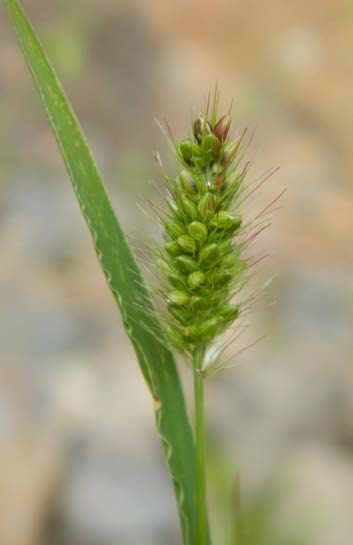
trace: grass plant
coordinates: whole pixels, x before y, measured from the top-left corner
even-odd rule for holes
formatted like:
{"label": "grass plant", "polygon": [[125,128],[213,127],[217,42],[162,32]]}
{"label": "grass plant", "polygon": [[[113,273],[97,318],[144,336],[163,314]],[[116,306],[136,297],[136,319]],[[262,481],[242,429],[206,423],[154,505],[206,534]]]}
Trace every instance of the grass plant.
{"label": "grass plant", "polygon": [[[138,362],[153,399],[157,430],[161,439],[174,488],[180,517],[183,545],[210,545],[206,493],[204,420],[203,408],[204,380],[222,367],[221,353],[240,330],[242,316],[253,303],[254,298],[244,298],[242,294],[254,261],[244,257],[244,252],[267,224],[261,213],[251,222],[245,222],[240,214],[241,205],[250,192],[245,184],[248,165],[242,166],[245,132],[232,137],[230,132],[231,114],[218,115],[218,92],[216,88],[212,105],[209,100],[203,114],[193,119],[189,136],[177,143],[170,137],[180,169],[179,174],[172,179],[161,167],[167,192],[164,212],[155,212],[163,234],[163,241],[157,249],[154,262],[160,278],[157,295],[163,301],[162,310],[158,310],[138,266],[111,205],[101,177],[76,117],[36,34],[17,0],[3,0],[23,54],[35,83],[55,136],[84,218],[90,231],[99,262],[122,315],[125,330],[135,350]],[[194,381],[195,413],[194,434],[190,423],[174,357],[175,351],[182,355],[191,369]]]}

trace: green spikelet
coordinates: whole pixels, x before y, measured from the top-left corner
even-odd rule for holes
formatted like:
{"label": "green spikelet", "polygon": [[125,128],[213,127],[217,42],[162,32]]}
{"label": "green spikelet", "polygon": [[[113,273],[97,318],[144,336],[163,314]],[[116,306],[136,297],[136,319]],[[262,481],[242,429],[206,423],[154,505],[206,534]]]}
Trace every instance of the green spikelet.
{"label": "green spikelet", "polygon": [[185,354],[192,354],[198,346],[207,347],[239,317],[240,312],[239,305],[230,304],[242,276],[246,270],[247,262],[239,259],[241,248],[239,240],[243,219],[235,209],[240,187],[244,177],[243,170],[238,172],[240,139],[232,139],[229,135],[231,119],[228,114],[217,119],[217,102],[215,99],[211,119],[205,113],[192,122],[192,137],[183,139],[176,146],[176,157],[181,166],[179,174],[174,180],[166,176],[166,184],[171,197],[168,201],[169,212],[163,224],[164,249],[160,252],[158,266],[164,277],[165,287],[160,293],[168,309],[166,333],[172,346]]}

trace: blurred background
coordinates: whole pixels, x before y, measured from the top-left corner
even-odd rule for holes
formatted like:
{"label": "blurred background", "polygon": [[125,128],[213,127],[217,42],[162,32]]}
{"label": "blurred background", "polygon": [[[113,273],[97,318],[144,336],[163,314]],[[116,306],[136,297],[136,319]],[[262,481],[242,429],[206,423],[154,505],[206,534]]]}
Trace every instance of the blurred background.
{"label": "blurred background", "polygon": [[[214,376],[207,383],[208,456],[210,497],[215,545],[227,545],[232,515],[231,490],[239,467],[246,545],[347,545],[353,542],[353,185],[353,112],[353,5],[350,0],[298,2],[246,0],[51,0],[22,1],[71,99],[104,176],[121,224],[137,245],[154,233],[154,227],[137,207],[143,196],[155,198],[149,179],[162,183],[151,152],[157,148],[171,172],[176,171],[172,156],[154,117],[167,118],[177,139],[189,131],[190,109],[200,112],[217,79],[222,90],[221,103],[226,109],[234,95],[233,126],[257,131],[247,156],[253,161],[250,180],[273,167],[281,167],[243,211],[251,217],[287,186],[272,227],[256,244],[256,253],[271,253],[265,267],[259,269],[258,283],[274,276],[266,301],[251,318],[249,332],[228,355],[260,336],[268,336],[260,344],[232,359],[237,367]],[[154,426],[152,404],[95,254],[56,146],[8,21],[1,9],[0,96],[0,536],[0,545],[176,545],[180,543],[174,498]],[[188,391],[191,380],[181,361],[179,366]]]}

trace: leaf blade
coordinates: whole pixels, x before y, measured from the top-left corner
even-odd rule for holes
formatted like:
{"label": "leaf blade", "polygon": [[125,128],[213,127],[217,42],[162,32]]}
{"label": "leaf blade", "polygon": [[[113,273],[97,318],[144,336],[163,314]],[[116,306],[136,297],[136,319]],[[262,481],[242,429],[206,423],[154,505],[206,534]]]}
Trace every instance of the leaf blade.
{"label": "leaf blade", "polygon": [[[19,3],[15,0],[3,0],[21,48],[45,108],[68,172],[83,215],[91,233],[98,259],[113,294],[120,308],[125,329],[134,347],[141,369],[155,401],[157,430],[162,440],[177,499],[184,543],[188,545],[197,545],[196,482],[196,463],[194,443],[190,424],[187,416],[184,399],[173,355],[158,339],[162,334],[157,320],[153,315],[153,305],[137,265],[113,210],[99,173],[75,115],[36,35]],[[141,299],[146,304],[146,312],[140,309]]]}

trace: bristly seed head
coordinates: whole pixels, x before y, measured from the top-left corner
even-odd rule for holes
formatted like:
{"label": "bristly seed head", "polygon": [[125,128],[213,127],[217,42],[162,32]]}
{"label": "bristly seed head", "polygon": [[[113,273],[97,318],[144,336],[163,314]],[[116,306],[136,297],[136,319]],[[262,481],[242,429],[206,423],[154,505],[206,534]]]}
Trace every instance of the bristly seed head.
{"label": "bristly seed head", "polygon": [[176,155],[181,167],[179,174],[173,179],[165,177],[170,196],[167,200],[169,211],[162,223],[165,244],[159,253],[158,267],[164,279],[163,289],[159,290],[167,308],[167,321],[166,334],[171,344],[182,353],[191,355],[197,347],[202,346],[206,348],[238,318],[241,312],[241,306],[230,302],[234,294],[238,292],[244,281],[244,274],[247,269],[247,260],[239,259],[243,246],[239,239],[242,229],[242,218],[239,214],[237,204],[241,186],[245,176],[243,171],[238,169],[241,138],[234,140],[228,136],[232,118],[226,114],[217,120],[217,96],[210,121],[207,116],[207,112],[194,120],[192,127],[192,137],[183,139],[176,146]]}

